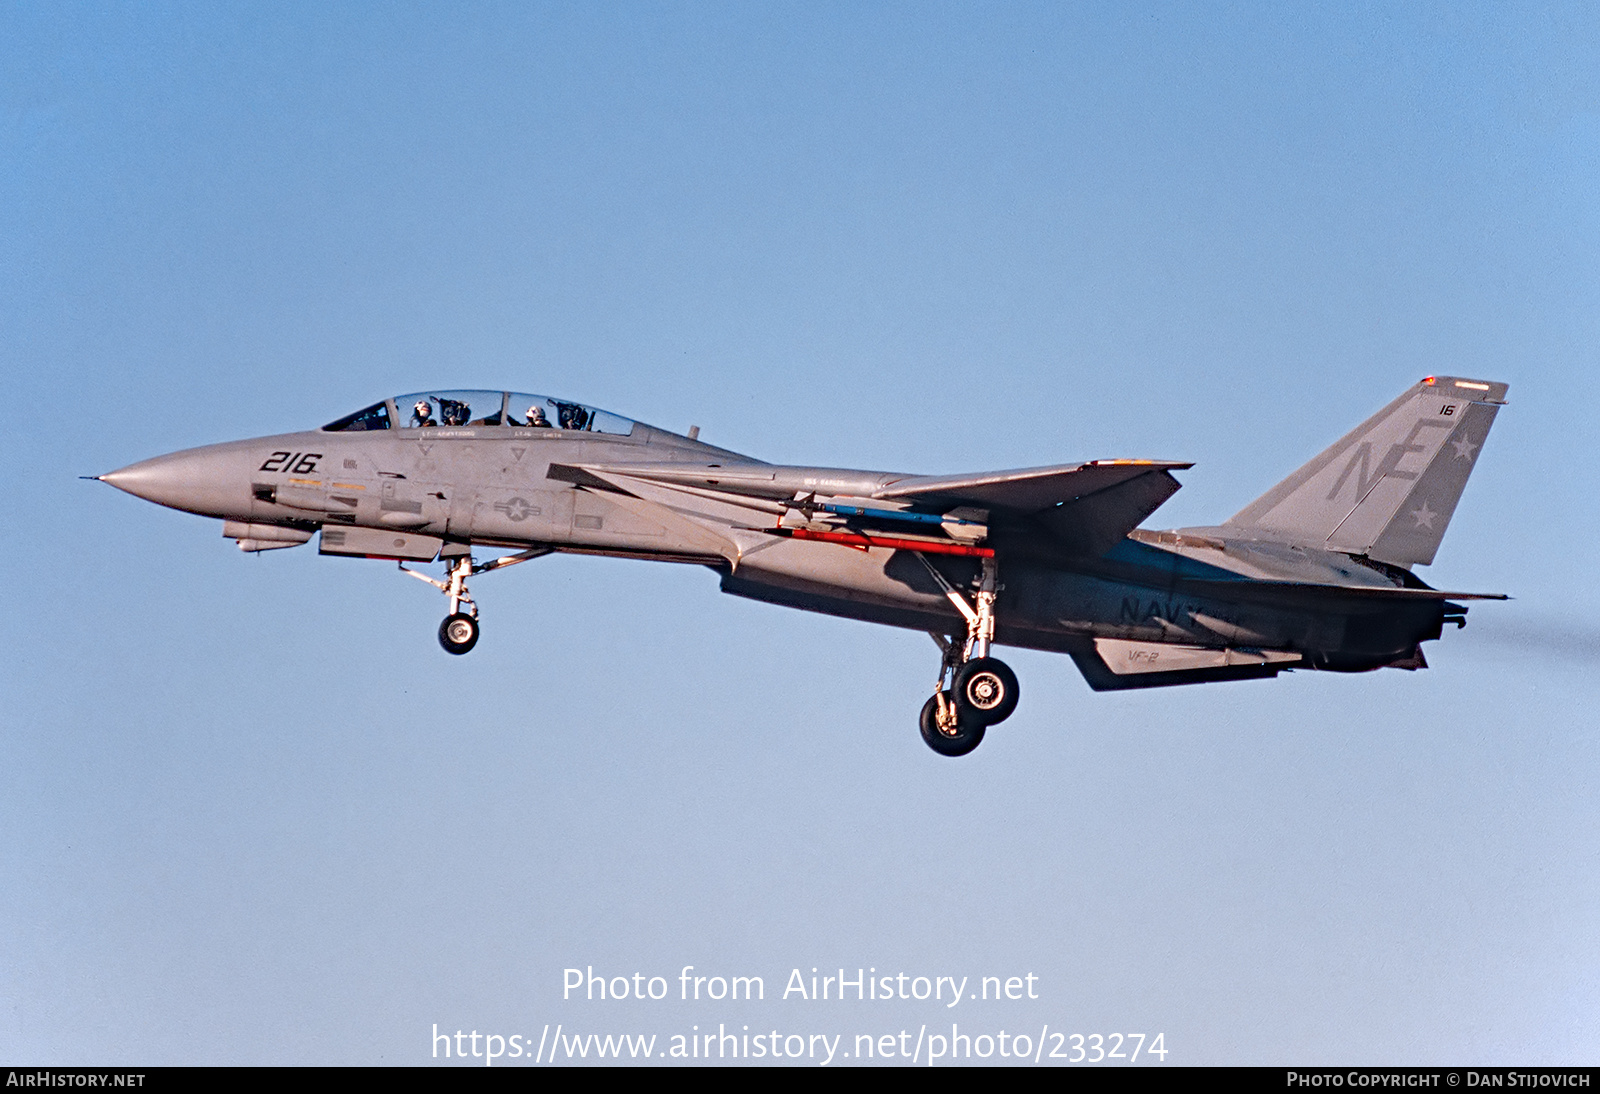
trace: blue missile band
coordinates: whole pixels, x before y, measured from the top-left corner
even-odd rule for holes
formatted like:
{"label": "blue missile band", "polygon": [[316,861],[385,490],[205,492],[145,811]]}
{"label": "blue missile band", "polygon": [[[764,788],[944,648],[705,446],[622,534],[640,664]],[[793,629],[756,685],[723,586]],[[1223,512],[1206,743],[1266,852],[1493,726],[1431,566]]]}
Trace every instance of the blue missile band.
{"label": "blue missile band", "polygon": [[958,525],[973,525],[977,522],[931,514],[904,511],[869,509],[857,506],[850,506],[833,503],[816,503],[815,508],[841,516],[852,516],[935,525],[953,524]]}

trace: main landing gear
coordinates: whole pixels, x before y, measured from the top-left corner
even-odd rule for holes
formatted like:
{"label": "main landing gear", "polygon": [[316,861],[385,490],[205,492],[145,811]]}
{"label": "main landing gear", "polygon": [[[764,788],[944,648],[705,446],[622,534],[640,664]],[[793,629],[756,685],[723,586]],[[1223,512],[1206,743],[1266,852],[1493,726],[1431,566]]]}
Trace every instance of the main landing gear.
{"label": "main landing gear", "polygon": [[445,580],[438,580],[399,564],[401,571],[441,590],[450,601],[449,613],[439,627],[438,638],[443,650],[454,655],[466,654],[475,646],[479,637],[478,608],[467,588],[467,578],[552,553],[553,548],[537,547],[489,561],[481,565],[475,564],[470,553],[443,559],[447,567]]}
{"label": "main landing gear", "polygon": [[982,557],[982,571],[974,604],[954,588],[923,555],[918,556],[969,625],[965,642],[930,631],[943,656],[934,695],[924,704],[919,721],[923,740],[938,754],[959,757],[972,751],[982,742],[986,728],[1004,720],[1014,712],[1020,695],[1017,677],[1005,663],[988,655],[995,628],[994,604],[998,587],[998,567],[993,557]]}

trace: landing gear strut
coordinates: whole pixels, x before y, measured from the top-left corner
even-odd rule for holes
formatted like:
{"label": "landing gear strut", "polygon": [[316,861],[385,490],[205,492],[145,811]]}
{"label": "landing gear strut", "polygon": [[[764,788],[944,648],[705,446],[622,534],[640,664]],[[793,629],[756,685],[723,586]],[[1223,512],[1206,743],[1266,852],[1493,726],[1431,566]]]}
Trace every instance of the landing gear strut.
{"label": "landing gear strut", "polygon": [[450,601],[449,613],[439,627],[438,639],[445,652],[457,655],[465,654],[475,646],[479,637],[478,608],[467,588],[467,578],[552,553],[553,548],[537,547],[477,565],[469,554],[444,559],[447,567],[445,580],[438,580],[399,564],[401,571],[441,590]]}
{"label": "landing gear strut", "polygon": [[994,604],[999,587],[997,563],[992,556],[981,558],[982,572],[972,604],[923,555],[917,555],[968,624],[965,642],[930,631],[943,656],[934,694],[925,705],[919,722],[924,742],[941,755],[956,756],[968,754],[980,744],[987,727],[1003,721],[1015,711],[1020,691],[1015,674],[1005,663],[988,655],[995,630]]}

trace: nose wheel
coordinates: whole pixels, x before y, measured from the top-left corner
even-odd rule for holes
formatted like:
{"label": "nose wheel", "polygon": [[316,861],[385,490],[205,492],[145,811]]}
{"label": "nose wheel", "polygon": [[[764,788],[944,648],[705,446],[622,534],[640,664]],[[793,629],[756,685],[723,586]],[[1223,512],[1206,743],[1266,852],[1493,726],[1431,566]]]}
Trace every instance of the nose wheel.
{"label": "nose wheel", "polygon": [[471,615],[459,612],[450,615],[441,623],[438,633],[440,644],[446,652],[460,656],[470,651],[477,642],[479,635],[479,626],[477,620]]}
{"label": "nose wheel", "polygon": [[449,613],[438,629],[438,640],[445,651],[454,655],[464,655],[475,646],[479,637],[478,607],[467,589],[467,578],[552,553],[553,548],[537,547],[476,565],[469,554],[446,560],[446,580],[438,580],[399,564],[402,572],[436,587],[449,599]]}
{"label": "nose wheel", "polygon": [[963,756],[980,745],[986,729],[1007,719],[1016,709],[1020,690],[1015,673],[1005,663],[988,655],[995,628],[994,605],[998,590],[997,565],[993,557],[982,557],[982,575],[972,604],[923,555],[919,557],[966,621],[969,629],[965,640],[929,632],[943,656],[934,695],[925,703],[919,721],[922,738],[937,753],[948,756]]}

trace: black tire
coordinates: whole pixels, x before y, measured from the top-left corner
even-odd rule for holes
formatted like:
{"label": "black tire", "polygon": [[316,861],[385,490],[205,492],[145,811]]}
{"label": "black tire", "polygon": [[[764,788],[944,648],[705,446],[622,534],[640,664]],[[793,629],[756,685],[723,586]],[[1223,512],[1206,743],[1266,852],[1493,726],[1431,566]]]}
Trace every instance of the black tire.
{"label": "black tire", "polygon": [[456,655],[461,655],[470,651],[475,645],[479,636],[479,627],[475,618],[465,613],[457,613],[449,616],[441,623],[438,633],[439,642],[446,652]]}
{"label": "black tire", "polygon": [[1005,663],[993,658],[977,658],[963,664],[957,671],[953,680],[952,691],[962,721],[988,726],[1002,722],[1015,711],[1019,697],[1019,686],[1015,674]]}
{"label": "black tire", "polygon": [[[936,720],[937,706],[937,697],[930,697],[923,707],[919,721],[922,737],[931,749],[943,756],[957,757],[965,755],[976,749],[983,739],[985,730],[983,726],[958,719],[953,733],[948,733],[939,727]],[[951,700],[946,692],[946,702]]]}

